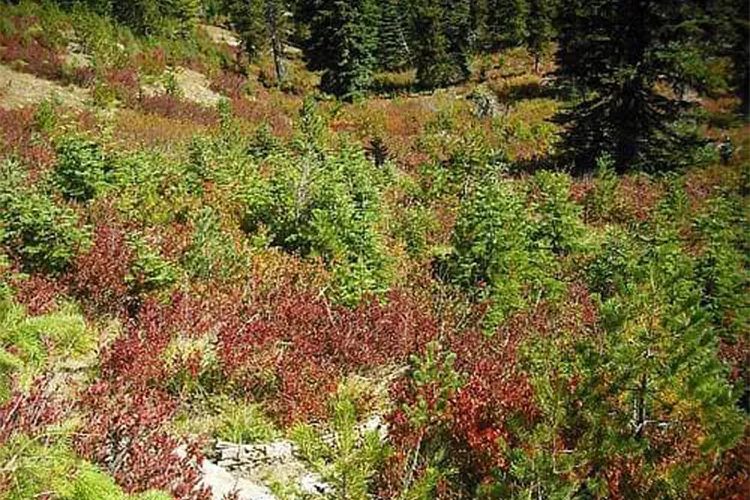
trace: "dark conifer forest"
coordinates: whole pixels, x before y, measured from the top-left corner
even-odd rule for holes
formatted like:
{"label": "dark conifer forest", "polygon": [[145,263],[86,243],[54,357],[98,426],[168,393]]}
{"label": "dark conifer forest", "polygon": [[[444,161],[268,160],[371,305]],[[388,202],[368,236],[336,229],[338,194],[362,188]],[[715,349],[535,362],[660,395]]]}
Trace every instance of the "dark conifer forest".
{"label": "dark conifer forest", "polygon": [[750,273],[750,102],[750,5],[742,0],[0,0],[0,500],[746,500],[750,489]]}

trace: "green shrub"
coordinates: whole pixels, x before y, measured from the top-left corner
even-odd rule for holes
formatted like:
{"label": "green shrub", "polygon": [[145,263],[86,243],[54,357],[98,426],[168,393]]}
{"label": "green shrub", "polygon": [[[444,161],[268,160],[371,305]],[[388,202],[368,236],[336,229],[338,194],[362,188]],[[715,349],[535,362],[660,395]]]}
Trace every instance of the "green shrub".
{"label": "green shrub", "polygon": [[580,216],[581,210],[570,198],[570,178],[565,174],[546,171],[540,171],[534,175],[531,188],[533,201],[534,221],[533,238],[536,244],[549,249],[554,253],[559,255],[569,253],[581,248],[584,229]]}
{"label": "green shrub", "polygon": [[535,228],[528,213],[524,196],[510,183],[491,178],[478,183],[473,192],[461,205],[452,237],[453,251],[440,267],[450,281],[465,289],[478,300],[491,300],[492,306],[485,325],[489,328],[498,324],[510,314],[525,307],[528,301],[535,301],[545,295],[554,294],[559,287],[553,278],[553,254],[533,240]]}
{"label": "green shrub", "polygon": [[181,398],[187,398],[210,393],[220,388],[223,382],[217,357],[215,344],[205,336],[191,336],[189,332],[184,335],[178,335],[171,340],[162,355],[164,365],[169,375],[164,382],[167,390]]}
{"label": "green shrub", "polygon": [[245,252],[234,243],[234,235],[230,234],[221,227],[221,222],[217,211],[209,207],[205,207],[192,217],[195,229],[191,243],[181,259],[181,264],[190,276],[205,280],[231,277],[245,269],[249,269],[249,251]]}
{"label": "green shrub", "polygon": [[410,375],[408,379],[410,390],[417,397],[402,406],[411,427],[424,433],[414,454],[413,463],[421,471],[409,484],[405,484],[400,498],[412,500],[429,500],[436,497],[441,482],[455,480],[459,474],[457,467],[456,452],[452,447],[451,404],[459,390],[465,386],[466,381],[455,365],[457,358],[456,354],[447,350],[436,341],[428,343],[424,354],[410,356]]}
{"label": "green shrub", "polygon": [[203,183],[210,182],[231,190],[238,188],[258,176],[257,166],[251,162],[247,154],[249,149],[253,154],[253,144],[248,145],[248,141],[235,130],[231,123],[224,123],[221,132],[214,136],[199,136],[193,139],[189,148],[189,161],[184,167],[187,173],[186,180],[190,185],[192,192],[202,193]]}
{"label": "green shrub", "polygon": [[226,401],[221,404],[214,435],[219,439],[235,443],[253,443],[274,441],[279,434],[270,421],[264,414],[262,409],[259,405],[251,403],[234,401]]}
{"label": "green shrub", "polygon": [[586,275],[589,288],[592,292],[597,293],[603,300],[619,293],[626,293],[628,285],[632,280],[636,271],[634,266],[640,257],[641,249],[629,234],[617,229],[611,229],[605,233],[603,242],[600,248],[595,251],[586,269]]}
{"label": "green shrub", "polygon": [[373,478],[379,466],[389,454],[389,448],[381,439],[378,430],[361,430],[357,406],[343,384],[331,402],[332,418],[330,430],[335,439],[325,439],[323,433],[308,424],[298,424],[291,430],[291,436],[302,456],[333,490],[324,494],[324,498],[343,500],[365,500],[372,497]]}
{"label": "green shrub", "polygon": [[74,477],[76,466],[75,458],[67,447],[50,443],[46,446],[37,440],[25,435],[16,435],[6,442],[0,448],[0,464],[5,467],[12,467],[12,480],[8,482],[9,489],[3,493],[6,500],[27,500],[49,492],[59,492],[72,489],[68,478]]}
{"label": "green shrub", "polygon": [[387,260],[382,235],[377,231],[382,212],[381,193],[387,181],[384,173],[367,160],[361,148],[345,145],[335,152],[323,151],[319,117],[304,113],[300,124],[309,140],[298,139],[297,154],[274,155],[266,160],[272,164],[273,172],[269,180],[257,180],[248,186],[245,196],[247,206],[243,227],[248,234],[266,230],[270,244],[304,257],[319,257],[333,267],[337,286],[334,293],[339,300],[348,303],[356,302],[363,293],[376,293],[386,290],[388,281]]}
{"label": "green shrub", "polygon": [[588,218],[596,220],[609,220],[615,208],[615,199],[617,188],[619,181],[616,172],[614,160],[609,154],[603,154],[597,158],[596,163],[597,167],[594,182],[594,187],[587,195],[585,201],[585,205]]}
{"label": "green shrub", "polygon": [[106,184],[108,170],[106,157],[101,147],[98,143],[78,137],[64,137],[57,146],[57,162],[54,172],[53,180],[66,198],[82,202],[91,200],[99,193]]}
{"label": "green shrub", "polygon": [[171,496],[165,493],[153,491],[132,495],[126,494],[111,477],[102,472],[95,466],[77,457],[65,443],[67,432],[57,429],[40,440],[24,435],[17,435],[0,447],[0,478],[12,470],[11,480],[2,484],[8,487],[3,491],[5,500],[27,500],[33,498],[48,497],[63,500],[171,500]]}
{"label": "green shrub", "polygon": [[54,93],[50,98],[45,98],[39,105],[34,117],[35,125],[37,129],[46,134],[51,134],[54,130],[58,123],[58,115],[60,111],[61,101]]}
{"label": "green shrub", "polygon": [[4,246],[10,255],[16,257],[26,270],[59,273],[66,269],[81,247],[87,245],[89,236],[86,229],[80,227],[75,212],[69,208],[59,205],[51,198],[37,189],[25,186],[19,178],[19,165],[7,161],[1,168],[0,174],[5,176],[0,182],[0,245]]}
{"label": "green shrub", "polygon": [[484,132],[480,129],[448,133],[442,132],[434,132],[420,138],[420,147],[432,153],[433,159],[420,166],[419,177],[425,199],[431,201],[447,196],[464,196],[475,182],[479,182],[484,178],[498,173],[507,168],[507,157],[502,150],[491,147]]}
{"label": "green shrub", "polygon": [[147,293],[167,289],[177,281],[179,275],[177,267],[162,256],[160,252],[136,234],[130,236],[128,243],[134,253],[135,257],[126,280],[134,294]]}
{"label": "green shrub", "polygon": [[428,250],[428,236],[439,229],[439,225],[434,213],[430,208],[422,205],[414,205],[403,208],[397,212],[393,230],[394,236],[403,241],[410,256],[418,258],[425,255]]}
{"label": "green shrub", "polygon": [[742,202],[739,197],[719,195],[709,200],[707,209],[696,218],[693,225],[704,245],[703,251],[695,264],[702,284],[704,305],[712,316],[713,322],[721,334],[731,341],[735,341],[746,331],[750,315],[750,303],[746,292],[750,279],[747,270],[747,235],[743,213]]}
{"label": "green shrub", "polygon": [[[635,497],[684,497],[692,478],[703,473],[720,450],[730,448],[742,438],[744,416],[736,404],[738,394],[727,379],[727,368],[718,357],[718,340],[701,301],[701,284],[691,256],[682,250],[675,232],[651,239],[648,245],[635,245],[633,236],[613,232],[596,262],[594,287],[607,290],[602,296],[599,321],[589,327],[596,335],[576,335],[561,330],[558,335],[533,337],[521,348],[524,371],[532,384],[540,419],[520,437],[524,445],[509,453],[510,464],[497,485],[497,492],[508,498],[525,498],[532,494],[551,499],[574,492],[592,498],[610,495],[607,475],[599,471],[584,477],[577,473],[597,464],[620,464],[622,459],[643,465],[625,475],[619,491],[627,491]],[[694,452],[685,453],[684,449],[658,444],[682,441],[695,444]],[[574,436],[562,454],[554,445],[559,435]]]}
{"label": "green shrub", "polygon": [[189,179],[181,178],[185,182],[175,183],[175,179],[179,178],[174,163],[169,161],[157,154],[150,152],[139,152],[132,154],[122,154],[112,158],[112,171],[109,177],[113,188],[112,192],[117,193],[116,203],[119,210],[129,220],[141,221],[145,224],[166,223],[174,219],[176,208],[167,197],[170,189],[181,189],[185,191],[190,191]]}

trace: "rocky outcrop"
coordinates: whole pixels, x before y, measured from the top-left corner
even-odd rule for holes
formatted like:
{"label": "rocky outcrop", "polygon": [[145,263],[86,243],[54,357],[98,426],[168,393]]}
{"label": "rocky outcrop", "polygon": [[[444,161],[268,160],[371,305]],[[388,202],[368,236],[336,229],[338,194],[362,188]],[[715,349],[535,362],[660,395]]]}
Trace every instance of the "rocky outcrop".
{"label": "rocky outcrop", "polygon": [[[211,489],[214,500],[222,500],[225,495],[235,493],[240,500],[275,500],[271,491],[265,484],[282,484],[305,497],[324,496],[330,498],[333,493],[331,486],[325,482],[320,475],[310,470],[303,461],[295,444],[288,440],[280,440],[268,443],[246,444],[234,443],[220,440],[215,443],[214,450],[203,464],[203,484]],[[374,416],[358,425],[358,432],[363,435],[372,432],[377,432],[381,440],[387,439],[387,429],[380,416]],[[333,434],[322,437],[324,442],[332,445],[336,438]]]}
{"label": "rocky outcrop", "polygon": [[218,441],[216,445],[216,453],[214,459],[220,468],[230,472],[233,476],[254,482],[262,482],[271,481],[293,486],[301,493],[308,495],[324,494],[330,491],[330,487],[321,480],[320,476],[308,470],[306,466],[298,457],[295,445],[290,441],[283,440],[274,442],[259,444],[240,444]]}
{"label": "rocky outcrop", "polygon": [[234,494],[238,500],[277,500],[268,488],[249,480],[236,476],[226,469],[208,460],[204,460],[202,467],[202,486],[208,487],[211,491],[213,500],[223,500]]}

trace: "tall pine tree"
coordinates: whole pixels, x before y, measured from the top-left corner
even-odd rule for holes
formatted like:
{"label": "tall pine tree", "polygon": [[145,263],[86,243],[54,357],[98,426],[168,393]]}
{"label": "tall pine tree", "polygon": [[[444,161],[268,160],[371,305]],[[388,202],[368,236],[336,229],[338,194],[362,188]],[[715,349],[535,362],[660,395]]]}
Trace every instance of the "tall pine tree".
{"label": "tall pine tree", "polygon": [[527,31],[526,43],[530,52],[534,58],[534,72],[538,74],[540,61],[541,57],[547,49],[552,38],[553,34],[553,0],[529,0],[529,15],[527,25],[528,33]]}
{"label": "tall pine tree", "polygon": [[[704,17],[699,1],[666,0],[658,2],[645,0],[565,0],[558,56],[562,75],[571,79],[581,91],[581,101],[565,118],[569,126],[566,145],[579,167],[591,167],[600,153],[610,153],[619,169],[643,167],[654,170],[676,167],[689,158],[685,154],[696,141],[695,136],[680,133],[674,125],[690,104],[679,98],[682,89],[688,87],[699,90],[711,79],[710,63],[713,57],[702,40],[704,35],[697,21]],[[671,87],[676,91],[671,93],[657,90],[657,85]]]}
{"label": "tall pine tree", "polygon": [[455,83],[466,78],[469,73],[468,57],[470,46],[470,15],[469,2],[465,0],[418,0],[412,3],[412,34],[414,42],[414,57],[419,85],[425,88],[434,88]]}
{"label": "tall pine tree", "polygon": [[528,31],[527,25],[529,14],[529,9],[528,0],[494,0],[489,12],[489,20],[491,37],[489,43],[492,48],[496,48],[516,46],[521,44],[525,41]]}
{"label": "tall pine tree", "polygon": [[288,7],[285,0],[228,0],[228,9],[232,23],[241,38],[243,48],[249,59],[254,60],[264,51],[270,49],[273,57],[277,82],[283,81],[286,73],[283,48],[286,31],[285,20]]}
{"label": "tall pine tree", "polygon": [[473,50],[478,51],[485,50],[487,48],[487,41],[490,36],[489,32],[490,28],[488,23],[489,21],[489,14],[490,0],[471,0],[470,4],[471,44]]}
{"label": "tall pine tree", "polygon": [[310,22],[310,43],[306,50],[311,69],[322,71],[321,90],[346,99],[351,99],[361,96],[371,84],[374,69],[376,64],[377,36],[377,5],[374,0],[318,0]]}
{"label": "tall pine tree", "polygon": [[381,5],[378,35],[378,58],[380,67],[387,70],[397,70],[402,68],[409,62],[410,50],[407,38],[407,28],[406,24],[407,10],[402,0],[384,0]]}

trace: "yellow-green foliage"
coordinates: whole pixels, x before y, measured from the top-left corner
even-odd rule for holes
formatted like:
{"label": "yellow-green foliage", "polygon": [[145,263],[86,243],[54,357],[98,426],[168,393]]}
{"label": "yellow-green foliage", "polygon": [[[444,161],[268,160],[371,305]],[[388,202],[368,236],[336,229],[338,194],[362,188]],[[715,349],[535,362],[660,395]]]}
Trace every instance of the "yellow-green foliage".
{"label": "yellow-green foliage", "polygon": [[96,338],[93,330],[87,326],[83,317],[73,305],[64,305],[59,310],[45,315],[34,317],[27,316],[23,307],[6,298],[0,298],[0,401],[7,399],[11,375],[16,374],[23,386],[43,370],[47,362],[57,359],[74,359],[83,357],[92,352],[96,345]]}
{"label": "yellow-green foliage", "polygon": [[3,500],[27,500],[45,495],[61,500],[171,500],[170,496],[165,493],[153,491],[135,495],[128,495],[117,485],[113,479],[88,462],[78,459],[65,443],[64,433],[54,429],[49,432],[46,444],[24,435],[14,437],[0,448],[0,479],[4,480],[8,477],[7,489],[3,490]]}
{"label": "yellow-green foliage", "polygon": [[220,406],[220,412],[217,418],[215,436],[220,439],[237,443],[250,443],[271,441],[278,436],[278,432],[270,421],[263,413],[262,409],[259,405],[245,402],[225,401]]}
{"label": "yellow-green foliage", "polygon": [[298,447],[301,454],[333,489],[326,497],[341,500],[363,500],[371,498],[370,492],[371,482],[380,465],[389,453],[389,448],[380,438],[378,430],[362,429],[360,410],[356,404],[357,388],[343,383],[331,401],[332,418],[330,431],[334,439],[326,439],[326,434],[308,424],[298,424],[291,431],[291,437]]}

